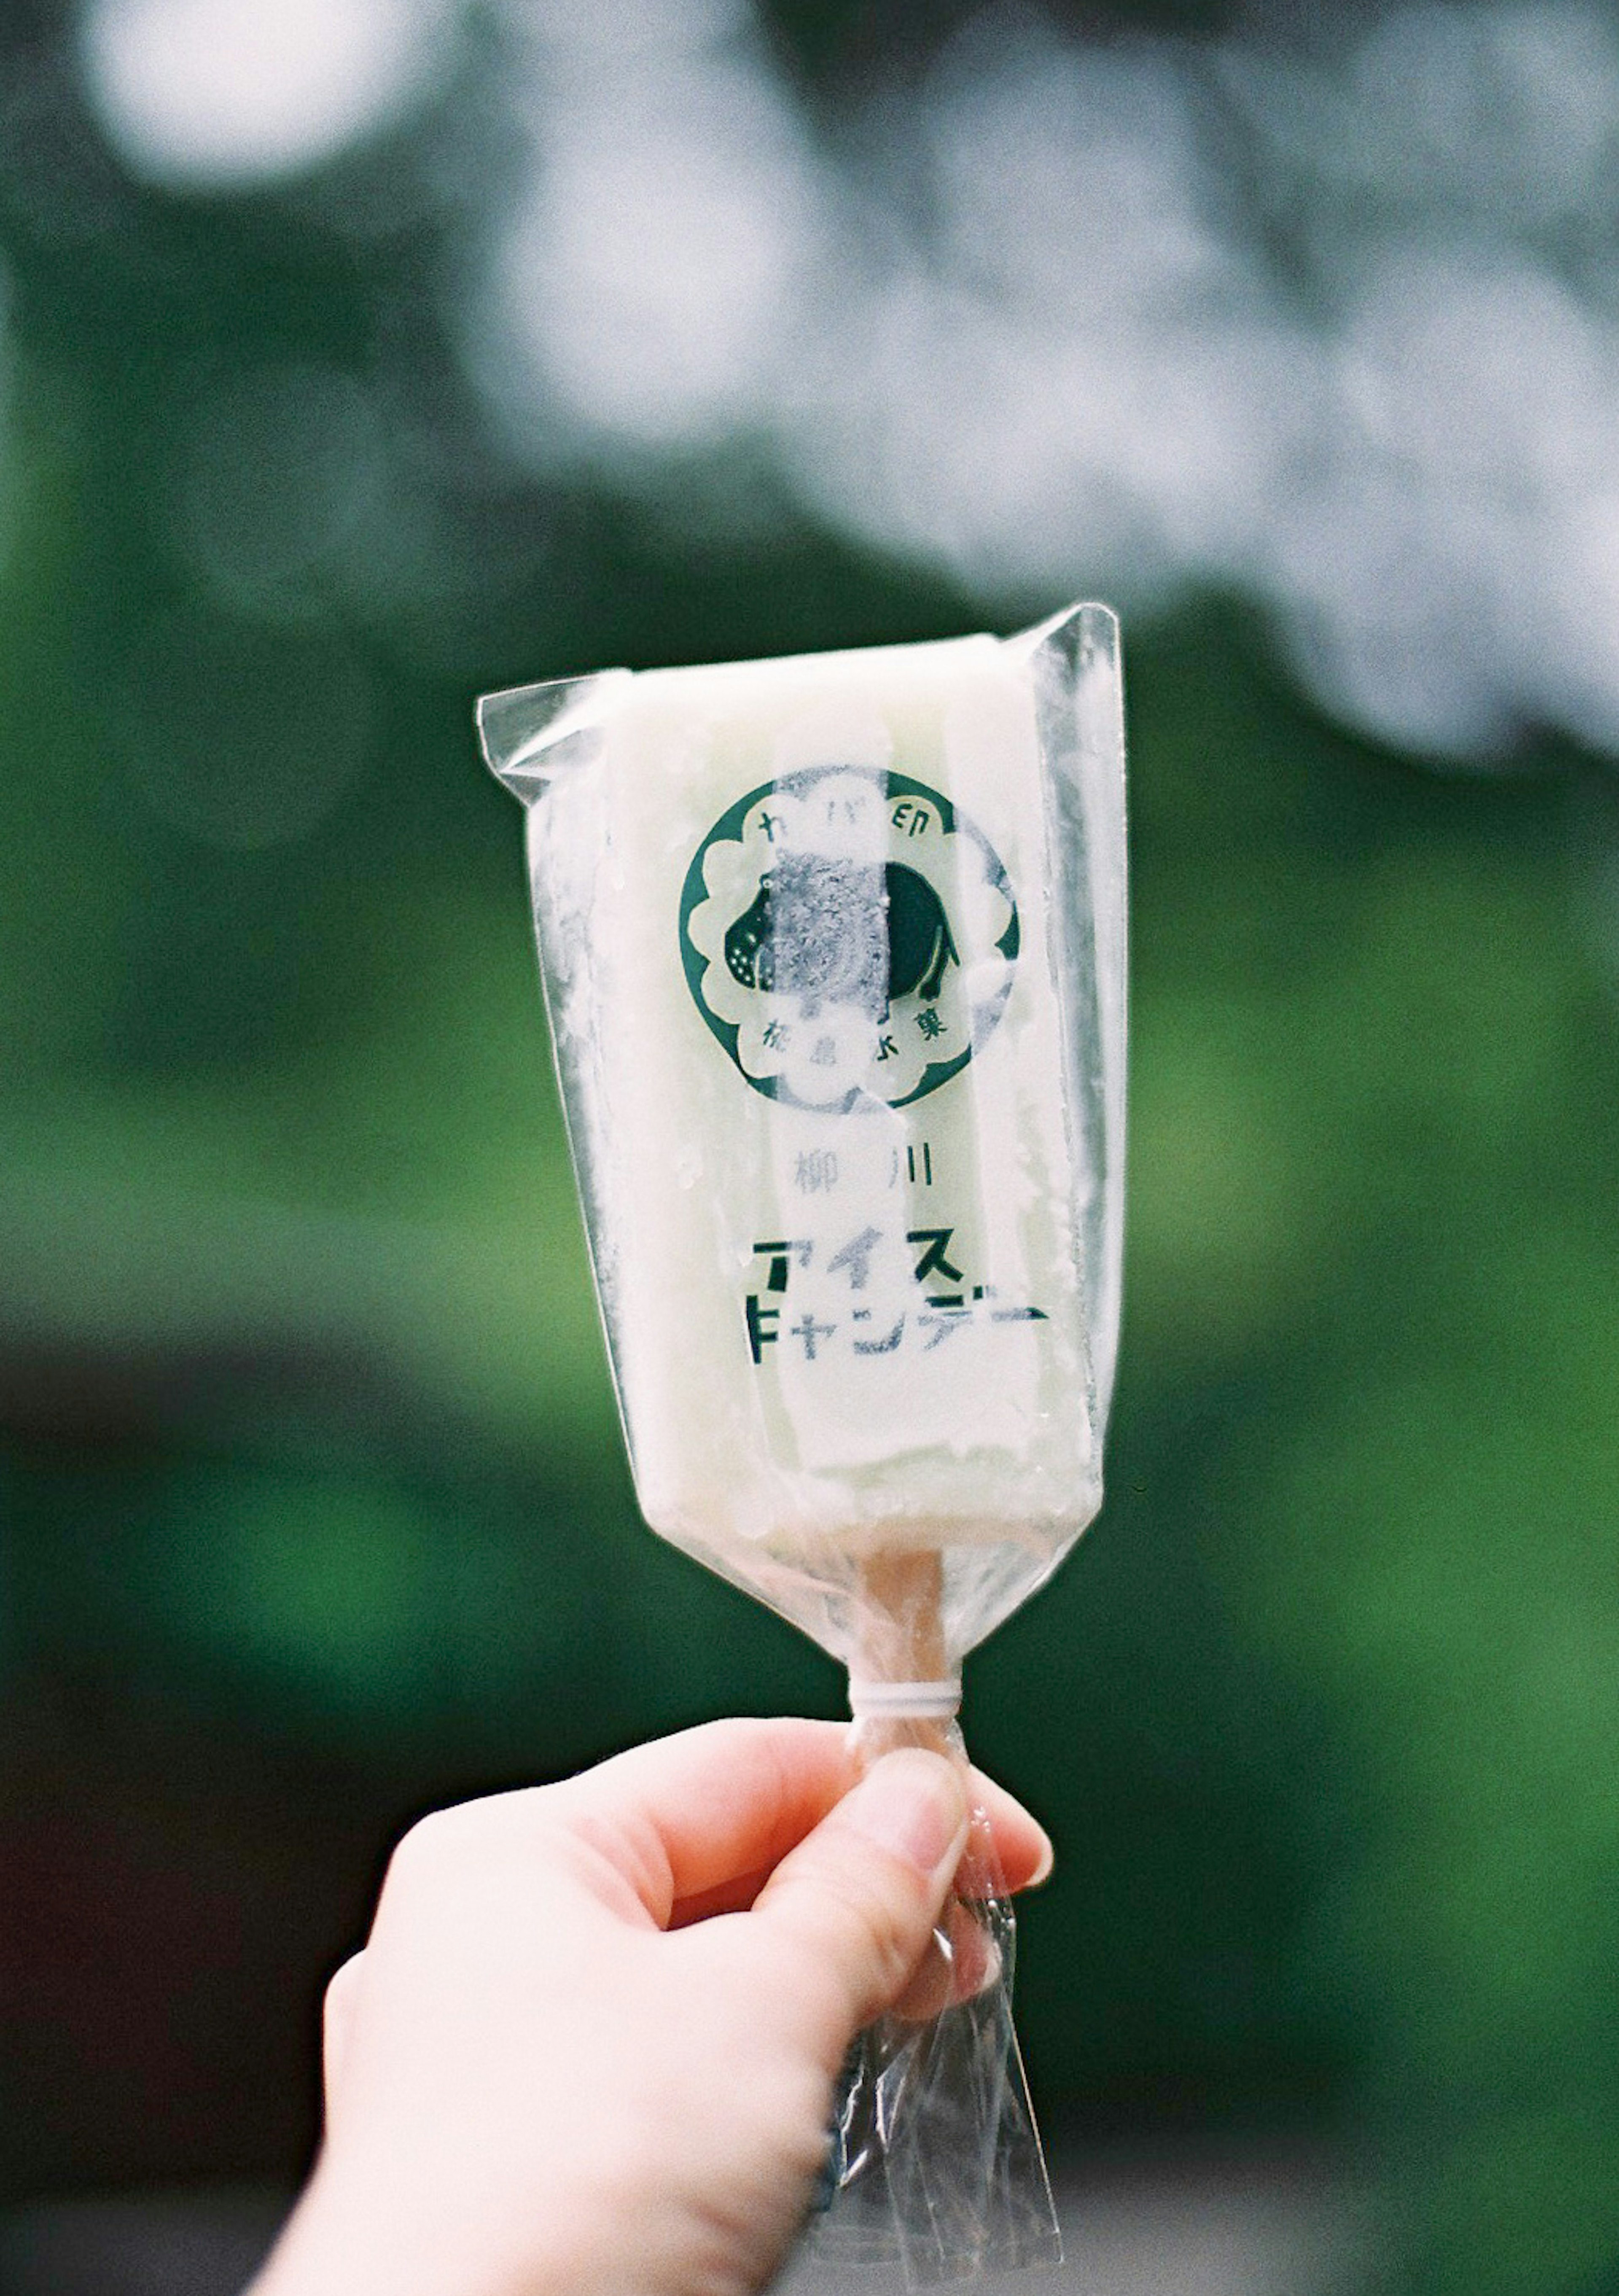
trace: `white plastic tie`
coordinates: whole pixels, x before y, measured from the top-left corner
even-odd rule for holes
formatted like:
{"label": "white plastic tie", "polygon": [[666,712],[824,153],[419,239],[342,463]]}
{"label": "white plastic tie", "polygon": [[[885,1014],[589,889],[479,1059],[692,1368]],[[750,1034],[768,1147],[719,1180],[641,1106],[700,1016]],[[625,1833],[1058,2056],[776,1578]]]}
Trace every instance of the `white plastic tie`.
{"label": "white plastic tie", "polygon": [[920,1718],[952,1718],[959,1710],[962,1689],[959,1679],[897,1682],[887,1681],[851,1681],[849,1686],[850,1712],[857,1718],[869,1716],[898,1717],[913,1716]]}

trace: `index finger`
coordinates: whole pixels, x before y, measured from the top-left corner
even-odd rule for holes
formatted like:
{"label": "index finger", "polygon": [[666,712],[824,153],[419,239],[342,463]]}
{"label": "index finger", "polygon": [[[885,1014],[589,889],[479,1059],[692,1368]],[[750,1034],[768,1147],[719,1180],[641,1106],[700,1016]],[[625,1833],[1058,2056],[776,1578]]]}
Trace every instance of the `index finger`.
{"label": "index finger", "polygon": [[[846,1725],[789,1718],[719,1721],[631,1750],[554,1787],[542,1790],[552,1816],[583,1834],[630,1886],[647,1914],[659,1927],[748,1904],[772,1869],[814,1828],[853,1783]],[[987,1815],[1008,1887],[1015,1890],[1043,1878],[1051,1865],[1051,1845],[1040,1826],[1010,1796],[975,1771],[970,1792]]]}

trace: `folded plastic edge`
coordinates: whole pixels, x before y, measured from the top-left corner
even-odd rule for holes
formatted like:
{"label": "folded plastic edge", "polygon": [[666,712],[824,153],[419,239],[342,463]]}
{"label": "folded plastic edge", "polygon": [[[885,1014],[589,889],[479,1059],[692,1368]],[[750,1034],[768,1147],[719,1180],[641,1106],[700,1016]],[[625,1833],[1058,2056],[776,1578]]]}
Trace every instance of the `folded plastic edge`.
{"label": "folded plastic edge", "polygon": [[475,708],[481,751],[491,772],[526,804],[532,804],[560,768],[584,760],[594,745],[593,738],[626,693],[632,673],[621,668],[495,691],[478,697]]}
{"label": "folded plastic edge", "polygon": [[1095,1226],[1089,1240],[1097,1250],[1093,1294],[1092,1365],[1101,1425],[1106,1425],[1116,1374],[1122,1300],[1125,1162],[1124,1140],[1128,1028],[1126,795],[1123,675],[1118,617],[1102,603],[1080,601],[1004,642],[1009,654],[1033,663],[1045,652],[1063,673],[1059,684],[1072,697],[1071,740],[1054,742],[1053,768],[1062,771],[1066,753],[1074,759],[1093,919],[1102,1161]]}

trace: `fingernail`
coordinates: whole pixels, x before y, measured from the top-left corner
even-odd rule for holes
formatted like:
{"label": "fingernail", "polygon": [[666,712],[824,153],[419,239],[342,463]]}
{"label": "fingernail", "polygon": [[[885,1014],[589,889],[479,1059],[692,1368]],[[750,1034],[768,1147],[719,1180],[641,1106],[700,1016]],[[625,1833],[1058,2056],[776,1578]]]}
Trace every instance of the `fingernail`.
{"label": "fingernail", "polygon": [[855,1830],[932,1880],[947,1860],[954,1861],[967,1811],[965,1784],[955,1766],[940,1755],[916,1748],[887,1754],[844,1801],[843,1815]]}
{"label": "fingernail", "polygon": [[1030,1888],[1037,1888],[1045,1882],[1050,1877],[1054,1866],[1054,1846],[1051,1838],[1041,1830],[1042,1847],[1037,1863],[1026,1886]]}

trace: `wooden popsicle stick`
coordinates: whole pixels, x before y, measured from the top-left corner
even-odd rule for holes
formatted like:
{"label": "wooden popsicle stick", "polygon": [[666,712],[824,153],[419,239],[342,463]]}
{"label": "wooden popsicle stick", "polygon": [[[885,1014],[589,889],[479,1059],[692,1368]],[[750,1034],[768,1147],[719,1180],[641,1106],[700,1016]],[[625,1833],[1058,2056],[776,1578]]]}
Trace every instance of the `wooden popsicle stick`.
{"label": "wooden popsicle stick", "polygon": [[[954,1675],[944,1636],[943,1555],[936,1548],[870,1556],[858,1566],[857,1594],[860,1602],[858,1678],[870,1682],[938,1682]],[[988,1981],[999,1964],[993,1944],[986,1943],[982,1912],[953,1900],[941,1915],[934,1938],[891,2016],[903,2027],[928,2022]],[[863,1771],[888,1752],[911,1746],[961,1760],[964,1759],[951,1720],[938,1716],[871,1713],[858,1723],[854,1743],[858,1765]],[[988,1895],[970,1844],[955,1887],[976,1899]]]}
{"label": "wooden popsicle stick", "polygon": [[946,1674],[943,1615],[943,1556],[937,1549],[872,1554],[859,1565],[859,1591],[862,1605],[860,1678],[879,1682],[937,1681]]}
{"label": "wooden popsicle stick", "polygon": [[[953,1672],[946,1653],[943,1611],[943,1555],[936,1548],[867,1556],[858,1566],[857,1594],[860,1608],[857,1677],[871,1682],[936,1682]],[[869,1717],[861,1728],[871,1756],[910,1744],[945,1751],[950,1723],[929,1716]]]}

